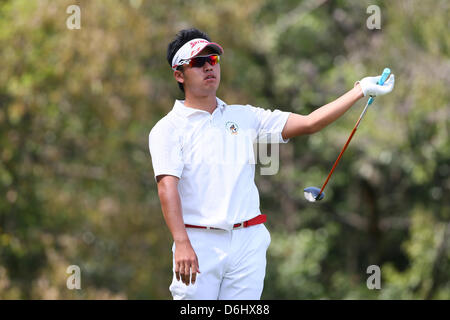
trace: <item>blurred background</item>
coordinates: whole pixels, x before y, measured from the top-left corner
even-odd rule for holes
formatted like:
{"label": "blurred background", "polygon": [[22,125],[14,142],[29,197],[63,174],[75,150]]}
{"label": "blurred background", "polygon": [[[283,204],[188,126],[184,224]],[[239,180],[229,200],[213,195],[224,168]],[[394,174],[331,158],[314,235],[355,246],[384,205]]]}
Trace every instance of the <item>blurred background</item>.
{"label": "blurred background", "polygon": [[[396,76],[396,88],[390,95],[376,98],[328,185],[326,200],[312,205],[303,199],[303,187],[321,186],[367,100],[361,100],[341,118],[317,134],[295,138],[280,147],[280,169],[277,175],[263,176],[256,170],[262,212],[268,215],[267,226],[272,235],[263,299],[450,299],[450,146],[449,139],[450,99],[450,6],[447,0],[426,1],[410,0],[393,1],[259,0],[236,1],[98,0],[1,0],[0,9],[0,299],[172,299],[168,288],[172,276],[171,235],[163,220],[148,148],[148,135],[154,124],[172,109],[174,99],[183,98],[166,59],[167,45],[181,28],[198,27],[226,50],[221,60],[222,80],[217,96],[230,104],[238,103],[305,114],[341,96],[361,77],[378,75],[388,65]],[[75,4],[81,8],[81,29],[68,30],[66,7]],[[66,285],[69,265],[79,265],[81,272],[81,290],[69,290]],[[370,264],[381,267],[381,289],[369,290],[366,284]],[[368,29],[369,5],[380,6],[380,29]]]}

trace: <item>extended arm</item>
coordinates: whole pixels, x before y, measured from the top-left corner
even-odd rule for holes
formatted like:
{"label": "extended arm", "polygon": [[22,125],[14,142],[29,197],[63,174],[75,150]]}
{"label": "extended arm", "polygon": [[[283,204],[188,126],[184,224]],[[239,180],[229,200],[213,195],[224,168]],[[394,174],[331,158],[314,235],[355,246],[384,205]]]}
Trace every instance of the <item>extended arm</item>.
{"label": "extended arm", "polygon": [[[304,116],[292,113],[289,117],[282,132],[282,137],[285,139],[305,134],[311,134],[319,131],[334,121],[345,113],[356,101],[365,96],[374,96],[387,94],[393,90],[395,82],[395,77],[392,73],[386,81],[379,82],[382,76],[370,77],[366,77],[361,80],[356,82],[354,88],[349,91],[334,101],[323,106],[306,116]],[[391,72],[388,68],[389,72],[386,76]]]}
{"label": "extended arm", "polygon": [[340,117],[355,103],[364,96],[359,83],[355,87],[337,99],[319,108],[308,115],[305,116],[293,113],[290,115],[282,132],[282,137],[286,139],[306,134],[311,134],[319,131]]}

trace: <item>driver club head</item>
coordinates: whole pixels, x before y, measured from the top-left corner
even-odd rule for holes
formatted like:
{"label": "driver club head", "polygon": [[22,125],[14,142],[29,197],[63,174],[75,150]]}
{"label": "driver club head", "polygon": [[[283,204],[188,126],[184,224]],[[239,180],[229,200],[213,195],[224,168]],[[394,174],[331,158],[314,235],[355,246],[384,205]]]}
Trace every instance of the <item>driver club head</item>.
{"label": "driver club head", "polygon": [[324,192],[320,193],[320,189],[316,187],[308,187],[304,189],[304,195],[307,201],[314,202],[322,200],[324,197]]}

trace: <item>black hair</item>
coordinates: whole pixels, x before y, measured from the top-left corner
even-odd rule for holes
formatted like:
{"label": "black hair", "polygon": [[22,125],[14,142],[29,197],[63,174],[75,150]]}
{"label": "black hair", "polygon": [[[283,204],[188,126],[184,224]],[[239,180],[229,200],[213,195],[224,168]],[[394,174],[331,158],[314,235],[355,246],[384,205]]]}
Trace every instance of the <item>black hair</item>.
{"label": "black hair", "polygon": [[[191,40],[198,38],[204,39],[208,41],[211,41],[207,34],[195,28],[188,29],[184,29],[179,31],[175,37],[169,44],[167,50],[167,61],[172,68],[172,60],[177,51],[186,43]],[[180,90],[184,92],[183,84],[178,82],[178,87],[179,85]]]}

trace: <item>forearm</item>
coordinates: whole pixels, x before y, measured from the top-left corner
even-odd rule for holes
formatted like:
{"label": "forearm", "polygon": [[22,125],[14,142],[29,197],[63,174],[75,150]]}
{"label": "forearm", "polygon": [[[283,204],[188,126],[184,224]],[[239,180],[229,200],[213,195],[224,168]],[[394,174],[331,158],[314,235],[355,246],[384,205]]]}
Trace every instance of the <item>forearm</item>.
{"label": "forearm", "polygon": [[310,114],[305,116],[299,114],[291,113],[282,131],[282,137],[285,139],[307,134],[311,134],[319,131],[334,121],[341,116],[358,100],[363,97],[363,93],[359,84],[352,89],[334,101],[319,108]]}
{"label": "forearm", "polygon": [[167,225],[172,235],[173,239],[175,243],[189,242],[188,235],[185,228],[184,221],[182,215],[182,210],[181,201],[177,190],[169,190],[164,190],[158,192],[159,196],[163,213],[164,218]]}
{"label": "forearm", "polygon": [[178,180],[174,181],[172,177],[166,178],[165,183],[159,182],[158,187],[158,192],[165,221],[171,232],[176,246],[174,254],[174,270],[176,278],[178,281],[182,280],[187,286],[191,283],[194,284],[196,280],[196,274],[200,272],[199,267],[198,259],[189,238],[183,221],[181,200],[178,191],[177,186]]}
{"label": "forearm", "polygon": [[318,132],[319,131],[340,117],[354,104],[361,98],[363,97],[362,91],[359,85],[356,85],[355,87],[337,99],[321,107],[313,112],[308,116],[309,120],[310,128],[310,133]]}

